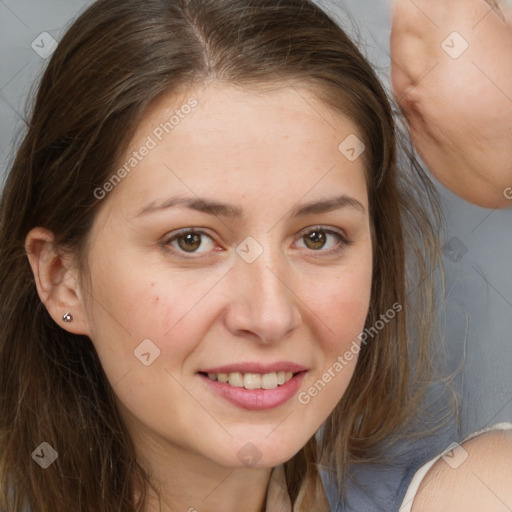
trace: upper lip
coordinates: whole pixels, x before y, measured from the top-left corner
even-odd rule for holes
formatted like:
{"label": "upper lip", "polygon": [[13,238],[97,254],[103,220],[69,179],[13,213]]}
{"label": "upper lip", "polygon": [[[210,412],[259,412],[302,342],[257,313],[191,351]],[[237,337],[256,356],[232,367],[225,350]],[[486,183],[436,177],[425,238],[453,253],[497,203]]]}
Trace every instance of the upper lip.
{"label": "upper lip", "polygon": [[260,362],[252,362],[228,364],[222,366],[209,368],[200,370],[200,372],[215,374],[224,373],[247,373],[266,374],[280,371],[298,373],[308,369],[299,364],[291,362],[281,361],[282,362],[269,363],[265,364]]}

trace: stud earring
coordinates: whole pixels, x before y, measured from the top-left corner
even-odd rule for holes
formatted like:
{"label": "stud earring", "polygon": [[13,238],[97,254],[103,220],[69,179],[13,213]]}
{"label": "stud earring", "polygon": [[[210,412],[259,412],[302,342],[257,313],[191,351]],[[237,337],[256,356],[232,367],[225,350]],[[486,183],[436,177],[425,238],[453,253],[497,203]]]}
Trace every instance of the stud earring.
{"label": "stud earring", "polygon": [[62,320],[65,322],[71,322],[73,319],[72,315],[68,312],[67,311],[64,315],[63,313]]}

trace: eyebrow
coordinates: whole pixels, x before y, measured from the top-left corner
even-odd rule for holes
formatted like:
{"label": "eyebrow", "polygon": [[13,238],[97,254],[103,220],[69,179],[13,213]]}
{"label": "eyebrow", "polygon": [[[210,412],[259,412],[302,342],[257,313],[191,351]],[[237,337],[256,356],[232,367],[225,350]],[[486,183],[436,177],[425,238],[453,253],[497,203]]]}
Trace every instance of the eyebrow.
{"label": "eyebrow", "polygon": [[[237,219],[242,219],[244,215],[242,207],[232,204],[224,203],[206,198],[194,197],[172,197],[159,204],[152,202],[140,210],[136,217],[140,217],[155,212],[169,209],[175,207],[183,207],[211,215]],[[345,195],[338,196],[311,202],[293,208],[290,215],[295,217],[324,213],[343,208],[352,208],[357,210],[364,214],[365,210],[364,206],[355,198]]]}

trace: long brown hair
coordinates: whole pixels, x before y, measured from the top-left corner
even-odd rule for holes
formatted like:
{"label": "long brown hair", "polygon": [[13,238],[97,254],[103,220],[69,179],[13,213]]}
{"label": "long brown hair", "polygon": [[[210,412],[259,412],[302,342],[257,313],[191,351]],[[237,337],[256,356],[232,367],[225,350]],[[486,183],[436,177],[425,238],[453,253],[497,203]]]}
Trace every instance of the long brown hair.
{"label": "long brown hair", "polygon": [[[89,338],[71,334],[55,324],[39,299],[24,248],[25,237],[32,228],[41,225],[54,233],[57,247],[72,251],[82,265],[86,259],[86,242],[99,202],[93,192],[111,177],[148,107],[164,94],[213,80],[245,87],[276,83],[301,84],[332,108],[346,115],[359,127],[366,149],[364,153],[374,245],[374,262],[371,304],[366,326],[370,329],[394,303],[404,308],[362,347],[354,376],[346,392],[324,426],[320,444],[313,438],[285,467],[290,495],[294,501],[300,493],[303,510],[313,510],[318,464],[334,470],[342,490],[348,463],[372,459],[377,445],[404,423],[411,409],[410,319],[419,327],[414,341],[417,377],[424,379],[428,372],[428,343],[433,298],[428,282],[437,250],[434,222],[422,213],[421,202],[431,199],[428,181],[417,167],[414,174],[397,166],[397,135],[391,105],[373,69],[344,31],[324,12],[308,0],[98,0],[79,16],[62,38],[41,80],[26,132],[11,167],[2,196],[0,226],[0,394],[0,508],[20,512],[25,497],[35,511],[126,512],[143,511],[149,478],[136,460],[134,447],[116,405],[115,396]],[[31,451],[45,440],[60,453],[50,471],[43,471],[30,460]],[[406,294],[406,253],[414,262],[416,284],[413,317],[408,315],[410,298]]]}

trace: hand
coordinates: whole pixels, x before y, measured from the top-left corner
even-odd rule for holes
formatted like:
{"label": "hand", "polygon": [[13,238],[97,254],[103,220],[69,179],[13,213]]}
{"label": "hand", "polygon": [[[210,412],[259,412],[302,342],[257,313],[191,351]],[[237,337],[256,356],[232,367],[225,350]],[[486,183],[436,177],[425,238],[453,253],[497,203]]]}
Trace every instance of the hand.
{"label": "hand", "polygon": [[412,138],[418,152],[432,173],[448,188],[469,202],[488,208],[512,208],[512,10],[496,0],[394,0],[393,23],[391,39],[392,81],[395,94],[409,122]]}

